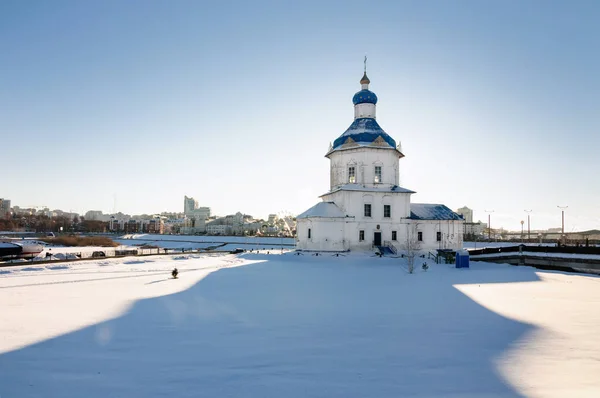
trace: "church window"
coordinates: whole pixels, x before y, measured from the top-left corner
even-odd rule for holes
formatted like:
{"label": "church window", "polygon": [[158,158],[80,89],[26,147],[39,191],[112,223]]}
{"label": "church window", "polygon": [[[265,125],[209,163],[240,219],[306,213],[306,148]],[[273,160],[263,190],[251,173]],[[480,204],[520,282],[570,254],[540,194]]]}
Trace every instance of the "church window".
{"label": "church window", "polygon": [[354,166],[350,166],[348,169],[348,182],[351,183],[355,183],[356,181],[356,177],[355,168]]}
{"label": "church window", "polygon": [[441,232],[437,232],[436,237],[437,241],[440,242],[441,240]]}
{"label": "church window", "polygon": [[420,230],[419,232],[417,232],[418,241],[421,242],[423,241],[423,234]]}
{"label": "church window", "polygon": [[392,241],[397,241],[397,231],[392,231]]}
{"label": "church window", "polygon": [[365,235],[364,230],[360,230],[359,233],[359,241],[364,241],[365,237]]}
{"label": "church window", "polygon": [[384,218],[390,218],[391,216],[391,205],[384,205]]}
{"label": "church window", "polygon": [[371,217],[371,204],[364,204],[364,216],[367,217]]}
{"label": "church window", "polygon": [[381,183],[382,179],[382,167],[380,166],[375,166],[375,173],[374,182],[377,183]]}
{"label": "church window", "polygon": [[311,230],[309,227],[308,232],[308,239],[311,239]]}

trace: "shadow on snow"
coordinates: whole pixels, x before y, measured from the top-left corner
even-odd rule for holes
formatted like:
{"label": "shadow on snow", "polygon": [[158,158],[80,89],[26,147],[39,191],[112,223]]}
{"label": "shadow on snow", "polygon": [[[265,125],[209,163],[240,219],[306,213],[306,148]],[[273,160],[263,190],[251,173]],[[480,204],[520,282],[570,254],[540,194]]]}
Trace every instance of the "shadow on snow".
{"label": "shadow on snow", "polygon": [[391,397],[414,396],[506,397],[520,396],[496,371],[494,360],[525,334],[534,331],[532,326],[505,318],[477,304],[454,288],[452,284],[513,282],[538,280],[533,270],[526,268],[506,270],[441,270],[437,265],[428,272],[409,275],[389,259],[382,259],[380,267],[352,261],[284,256],[246,255],[247,259],[262,259],[267,261],[213,272],[188,290],[173,295],[137,301],[128,312],[117,318],[11,352],[0,355],[0,395],[7,396],[105,397],[110,396],[136,397],[159,396],[194,397],[200,396],[293,397],[323,396],[330,397]]}

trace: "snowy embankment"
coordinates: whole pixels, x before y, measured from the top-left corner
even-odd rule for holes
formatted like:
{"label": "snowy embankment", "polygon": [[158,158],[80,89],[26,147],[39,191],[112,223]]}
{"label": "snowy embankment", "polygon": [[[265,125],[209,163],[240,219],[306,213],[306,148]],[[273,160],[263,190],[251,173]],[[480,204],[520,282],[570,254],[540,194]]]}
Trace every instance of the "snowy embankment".
{"label": "snowy embankment", "polygon": [[293,249],[295,246],[295,238],[263,237],[216,236],[173,235],[133,234],[112,239],[119,244],[131,246],[136,245],[150,245],[168,249],[175,249],[192,250],[205,249],[218,246],[217,250],[222,251],[229,251],[239,248],[247,250],[264,250],[277,251]]}
{"label": "snowy embankment", "polygon": [[295,245],[295,238],[265,237],[243,236],[206,236],[184,235],[169,235],[147,234],[129,234],[121,237],[115,240],[128,242],[131,240],[154,241],[159,242],[169,241],[180,242],[215,243],[229,243],[252,244],[263,244],[286,245]]}
{"label": "snowy embankment", "polygon": [[[429,262],[430,270],[407,274],[403,259],[379,258],[365,254],[344,256],[297,256],[290,253],[284,255],[190,256],[137,259],[119,259],[63,264],[59,267],[29,267],[0,272],[0,395],[11,397],[66,397],[147,396],[204,397],[240,396],[255,397],[595,397],[600,396],[600,348],[595,335],[600,328],[600,278],[538,271],[531,268],[477,263],[470,269],[457,269]],[[169,272],[175,265],[181,270],[180,280],[169,279]]]}

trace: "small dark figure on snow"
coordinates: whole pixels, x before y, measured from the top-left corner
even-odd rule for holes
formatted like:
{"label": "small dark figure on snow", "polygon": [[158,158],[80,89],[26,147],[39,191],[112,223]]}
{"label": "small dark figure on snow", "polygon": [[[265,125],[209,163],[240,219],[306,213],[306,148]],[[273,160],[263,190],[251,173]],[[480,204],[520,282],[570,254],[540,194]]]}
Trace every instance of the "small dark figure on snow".
{"label": "small dark figure on snow", "polygon": [[174,269],[171,274],[172,274],[173,278],[176,279],[177,279],[178,275],[179,272],[178,272],[177,268],[174,268]]}
{"label": "small dark figure on snow", "polygon": [[427,271],[427,270],[429,267],[427,263],[425,261],[422,266],[423,271]]}

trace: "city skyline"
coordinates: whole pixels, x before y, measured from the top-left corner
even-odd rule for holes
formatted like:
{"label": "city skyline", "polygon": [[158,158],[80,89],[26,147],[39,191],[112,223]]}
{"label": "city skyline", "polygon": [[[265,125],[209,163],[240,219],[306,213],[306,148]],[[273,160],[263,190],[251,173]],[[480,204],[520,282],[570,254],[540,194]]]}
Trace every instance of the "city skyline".
{"label": "city skyline", "polygon": [[[89,213],[94,213],[99,211],[104,216],[108,216],[120,214],[126,217],[130,217],[134,218],[142,216],[149,216],[158,215],[163,216],[166,214],[179,214],[185,218],[187,213],[183,210],[168,210],[160,212],[150,212],[144,213],[134,212],[130,213],[106,211],[94,209],[85,209],[81,211],[72,210],[66,211],[64,209],[43,207],[32,207],[30,208],[39,211],[47,211],[52,212],[59,211],[68,214],[76,214],[87,218]],[[281,211],[271,212],[267,215],[263,217],[259,216],[257,217],[240,209],[235,211],[224,214],[211,214],[210,219],[230,217],[239,213],[257,220],[264,220],[269,219],[271,215],[275,215],[279,217],[295,217],[296,215],[288,211]],[[562,212],[567,210],[569,206],[557,206],[561,211],[561,225],[545,228],[532,226],[530,222],[528,224],[527,217],[522,220],[524,233],[527,234],[528,229],[532,232],[561,230],[562,226]],[[501,230],[511,232],[518,232],[518,228],[506,227],[502,225],[492,225],[492,230]],[[473,217],[472,221],[464,220],[470,223],[481,224],[487,227],[489,219]],[[585,230],[572,228],[571,230],[565,227],[565,233],[576,232],[585,232]],[[28,207],[14,205],[21,211],[31,209]],[[489,210],[485,212],[486,216],[490,216],[496,212]],[[533,210],[523,210],[531,216]],[[461,209],[452,209],[459,214]],[[198,209],[203,209],[200,205]],[[194,199],[193,197],[188,199]]]}
{"label": "city skyline", "polygon": [[561,206],[565,206],[565,232],[600,228],[600,185],[593,180],[600,122],[595,114],[600,107],[600,55],[594,49],[600,45],[599,6],[593,2],[548,3],[539,1],[490,3],[464,2],[384,2],[367,6],[363,2],[283,4],[266,2],[205,5],[199,2],[161,3],[108,1],[97,4],[61,1],[53,2],[5,2],[0,5],[0,45],[7,57],[0,78],[0,129],[4,147],[18,150],[3,151],[2,195],[20,207],[41,206],[84,214],[88,210],[134,214],[180,211],[184,194],[196,198],[201,206],[210,206],[216,214],[232,214],[239,210],[260,218],[282,211],[298,214],[328,190],[326,147],[352,123],[352,96],[358,89],[366,52],[372,89],[378,96],[378,122],[401,146],[406,157],[400,161],[401,185],[415,191],[412,202],[444,203],[455,210],[465,205],[474,210],[474,220],[486,221],[491,209],[491,225],[517,231],[530,210],[532,230],[561,227]]}

